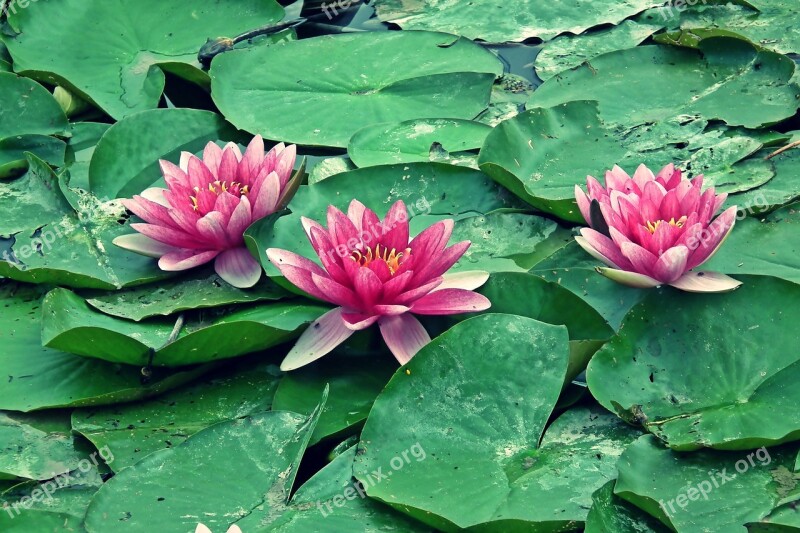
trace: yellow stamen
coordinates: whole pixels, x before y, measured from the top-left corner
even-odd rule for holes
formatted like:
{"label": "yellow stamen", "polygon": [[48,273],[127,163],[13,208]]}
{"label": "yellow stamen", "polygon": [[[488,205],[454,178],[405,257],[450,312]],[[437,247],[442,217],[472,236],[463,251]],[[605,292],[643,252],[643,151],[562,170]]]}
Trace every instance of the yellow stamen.
{"label": "yellow stamen", "polygon": [[648,231],[653,235],[657,229],[662,222],[667,222],[669,225],[677,227],[683,227],[688,217],[682,216],[676,221],[673,216],[668,222],[664,220],[659,220],[654,222],[650,221],[646,221],[646,227]]}
{"label": "yellow stamen", "polygon": [[388,267],[392,276],[399,269],[402,259],[410,256],[411,252],[410,248],[406,248],[403,252],[399,252],[395,249],[389,249],[378,244],[374,248],[370,247],[366,247],[366,253],[356,250],[351,253],[350,258],[361,266],[366,267],[374,260],[380,259],[384,261]]}

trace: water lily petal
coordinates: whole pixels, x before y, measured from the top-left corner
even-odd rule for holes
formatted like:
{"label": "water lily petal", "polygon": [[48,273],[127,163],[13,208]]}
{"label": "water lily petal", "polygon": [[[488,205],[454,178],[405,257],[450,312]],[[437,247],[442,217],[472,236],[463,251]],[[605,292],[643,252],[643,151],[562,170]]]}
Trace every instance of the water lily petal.
{"label": "water lily petal", "polygon": [[335,308],[311,323],[299,338],[297,342],[280,365],[280,369],[284,371],[291,371],[306,365],[322,357],[327,354],[350,337],[355,332],[347,327],[342,317],[343,308]]}
{"label": "water lily petal", "polygon": [[588,197],[586,193],[582,190],[580,186],[576,184],[574,188],[574,192],[577,204],[582,215],[587,224],[590,224],[590,206],[591,202]]}
{"label": "water lily petal", "polygon": [[701,265],[716,253],[716,252],[730,234],[735,224],[736,220],[737,206],[732,206],[717,217],[708,227],[695,237],[699,243],[690,255],[686,269],[691,270]]}
{"label": "water lily petal", "polygon": [[653,273],[655,278],[665,283],[670,283],[678,279],[683,275],[690,252],[686,246],[677,246],[669,249],[660,256],[653,267]]}
{"label": "water lily petal", "polygon": [[724,274],[714,272],[702,271],[691,271],[686,273],[681,278],[669,284],[672,286],[681,290],[689,292],[727,292],[736,289],[743,283]]}
{"label": "water lily petal", "polygon": [[392,353],[401,364],[405,364],[413,358],[419,350],[431,341],[430,336],[420,322],[412,315],[407,313],[395,316],[383,317],[379,320],[379,326],[384,340]]}
{"label": "water lily petal", "polygon": [[350,313],[343,311],[342,316],[346,327],[354,331],[360,331],[372,325],[380,318],[380,314]]}
{"label": "water lily petal", "polygon": [[115,238],[112,243],[121,248],[149,257],[158,258],[167,253],[178,251],[175,247],[163,243],[139,233],[132,233],[134,234],[123,235]]}
{"label": "water lily petal", "polygon": [[442,283],[432,290],[432,292],[444,289],[454,288],[468,290],[474,290],[486,283],[490,276],[489,272],[483,271],[469,271],[465,272],[451,273],[444,274]]}
{"label": "water lily petal", "polygon": [[151,187],[143,190],[140,196],[169,209],[171,206],[164,195],[167,190],[160,187]]}
{"label": "water lily petal", "polygon": [[158,264],[161,269],[167,271],[181,271],[193,268],[207,263],[216,257],[220,252],[215,250],[207,251],[203,251],[199,252],[195,250],[181,250],[168,253],[161,257]]}
{"label": "water lily petal", "polygon": [[256,192],[254,190],[254,197],[252,204],[253,219],[258,220],[270,214],[275,212],[280,196],[280,182],[278,176],[274,171],[265,177],[263,182]]}
{"label": "water lily petal", "polygon": [[245,247],[240,247],[223,251],[216,259],[215,264],[215,270],[220,277],[231,285],[238,288],[248,288],[253,286],[259,281],[262,272],[262,268],[258,261],[255,259]]}
{"label": "water lily petal", "polygon": [[471,291],[460,289],[445,289],[433,292],[415,301],[411,307],[411,312],[424,315],[442,315],[482,311],[487,309],[491,306],[491,302],[484,296]]}
{"label": "water lily petal", "polygon": [[612,280],[622,284],[637,288],[650,288],[655,287],[661,284],[658,280],[646,275],[633,272],[616,269],[600,267],[596,267],[597,272]]}
{"label": "water lily petal", "polygon": [[205,147],[203,153],[203,162],[214,176],[215,178],[219,179],[219,169],[221,162],[223,153],[221,148],[215,142],[208,142]]}

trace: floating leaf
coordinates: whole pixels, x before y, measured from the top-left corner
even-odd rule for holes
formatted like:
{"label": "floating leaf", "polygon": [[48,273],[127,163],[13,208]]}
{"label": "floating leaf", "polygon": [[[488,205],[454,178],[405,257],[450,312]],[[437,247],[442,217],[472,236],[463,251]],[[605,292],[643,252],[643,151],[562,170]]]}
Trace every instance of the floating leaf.
{"label": "floating leaf", "polygon": [[639,423],[676,450],[691,450],[703,447],[742,450],[794,440],[800,437],[800,418],[793,407],[797,400],[794,384],[800,377],[800,360],[796,351],[797,337],[793,326],[800,318],[800,286],[775,278],[742,276],[743,286],[730,294],[689,294],[670,288],[651,290],[646,298],[629,312],[617,335],[594,356],[587,371],[587,380],[593,396],[604,406],[633,423]]}
{"label": "floating leaf", "polygon": [[611,480],[592,495],[593,503],[586,520],[585,533],[665,533],[670,530],[656,520],[639,509],[624,501],[613,493],[615,482]]}
{"label": "floating leaf", "polygon": [[134,322],[106,315],[94,310],[80,297],[67,289],[55,289],[46,296],[43,307],[42,339],[43,345],[81,355],[117,363],[174,367],[233,357],[265,349],[290,340],[298,336],[305,325],[320,316],[327,308],[306,303],[272,303],[226,313],[218,313],[207,320],[199,317],[185,325],[174,342],[170,342],[175,321],[153,320]]}
{"label": "floating leaf", "polygon": [[[185,5],[144,0],[135,3],[101,0],[63,0],[59,2],[31,3],[25,8],[9,14],[9,22],[16,34],[1,36],[14,60],[14,67],[17,72],[60,83],[83,98],[92,102],[117,120],[136,112],[157,107],[165,86],[165,71],[203,86],[208,84],[208,76],[201,70],[197,58],[198,51],[206,39],[222,36],[233,37],[259,26],[280,20],[284,11],[274,0],[224,0],[211,5],[200,5],[188,10]],[[54,54],[54,42],[61,52]]]}
{"label": "floating leaf", "polygon": [[426,32],[361,32],[311,38],[272,46],[229,52],[216,58],[211,67],[213,98],[222,113],[237,127],[270,138],[306,145],[344,147],[358,130],[371,124],[425,118],[472,119],[487,107],[491,84],[502,71],[502,65],[494,55],[466,39],[457,40],[451,35]]}

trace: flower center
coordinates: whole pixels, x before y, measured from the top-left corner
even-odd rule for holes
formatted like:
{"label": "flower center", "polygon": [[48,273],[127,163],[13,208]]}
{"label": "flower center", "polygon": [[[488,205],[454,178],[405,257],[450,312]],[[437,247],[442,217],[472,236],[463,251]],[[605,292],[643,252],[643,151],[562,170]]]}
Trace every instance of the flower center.
{"label": "flower center", "polygon": [[206,195],[210,193],[215,196],[219,196],[223,192],[227,192],[237,197],[246,196],[249,192],[249,186],[244,186],[239,182],[230,182],[218,180],[208,184],[208,189],[202,189],[199,187],[194,187],[195,194],[190,197],[193,209],[195,211],[199,210],[198,199],[201,195]]}
{"label": "flower center", "polygon": [[677,221],[672,217],[668,222],[664,220],[659,220],[654,222],[650,221],[647,221],[646,226],[647,230],[653,235],[657,229],[662,222],[667,223],[672,226],[675,226],[680,228],[683,227],[687,219],[687,216],[681,216]]}
{"label": "flower center", "polygon": [[383,260],[388,267],[392,276],[398,270],[402,262],[411,255],[411,249],[407,248],[401,252],[397,252],[396,249],[389,249],[378,244],[374,248],[367,247],[365,253],[357,250],[351,252],[350,258],[363,267],[367,266],[373,261],[379,259]]}

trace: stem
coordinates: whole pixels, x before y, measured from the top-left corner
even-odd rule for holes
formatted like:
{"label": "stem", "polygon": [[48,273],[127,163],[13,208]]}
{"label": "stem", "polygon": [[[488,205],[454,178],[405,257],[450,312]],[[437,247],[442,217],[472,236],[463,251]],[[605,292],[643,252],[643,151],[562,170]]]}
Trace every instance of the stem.
{"label": "stem", "polygon": [[777,150],[766,157],[765,160],[769,160],[789,150],[800,146],[800,141],[795,141]]}

